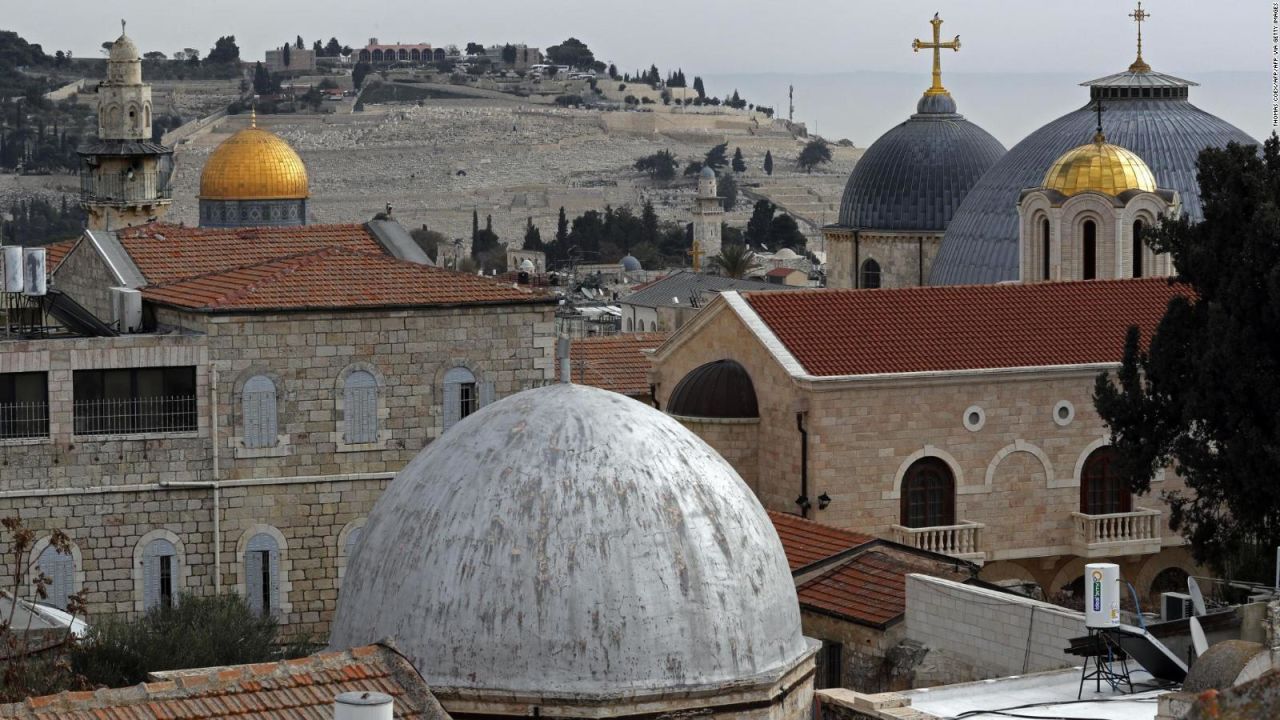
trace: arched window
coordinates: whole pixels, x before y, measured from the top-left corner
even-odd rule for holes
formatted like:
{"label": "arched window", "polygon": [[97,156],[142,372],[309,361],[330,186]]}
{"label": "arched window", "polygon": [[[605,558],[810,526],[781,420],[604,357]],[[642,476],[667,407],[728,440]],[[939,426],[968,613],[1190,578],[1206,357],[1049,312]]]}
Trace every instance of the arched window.
{"label": "arched window", "polygon": [[74,593],[75,559],[71,553],[61,553],[51,545],[47,545],[38,556],[34,574],[43,574],[49,577],[51,581],[46,587],[46,598],[44,603],[62,610],[66,610],[68,597]]}
{"label": "arched window", "polygon": [[176,603],[180,560],[174,546],[169,540],[158,538],[152,540],[145,546],[143,554],[143,609],[149,611],[156,608],[170,608]]}
{"label": "arched window", "polygon": [[955,525],[955,487],[954,476],[946,463],[937,458],[921,458],[909,467],[902,481],[901,498],[901,525],[914,528]]}
{"label": "arched window", "polygon": [[1132,250],[1133,256],[1133,278],[1142,278],[1144,273],[1143,262],[1143,252],[1144,244],[1142,236],[1144,227],[1142,221],[1138,220],[1133,223],[1133,246]]}
{"label": "arched window", "polygon": [[1088,515],[1100,515],[1130,512],[1132,496],[1127,485],[1115,470],[1115,450],[1110,447],[1103,447],[1094,451],[1084,463],[1081,480],[1081,512]]}
{"label": "arched window", "polygon": [[443,383],[444,421],[444,429],[447,430],[459,421],[493,401],[493,383],[480,383],[469,369],[462,367],[454,367],[446,372]]}
{"label": "arched window", "polygon": [[246,599],[252,611],[259,615],[278,613],[280,606],[280,582],[279,578],[280,548],[275,538],[267,533],[258,533],[251,537],[246,547],[244,559]]}
{"label": "arched window", "polygon": [[258,375],[250,378],[243,386],[241,399],[242,403],[243,441],[246,448],[264,448],[276,446],[278,441],[278,416],[275,384],[268,376]]}
{"label": "arched window", "polygon": [[1082,244],[1083,256],[1082,279],[1089,280],[1097,278],[1097,224],[1091,220],[1086,220],[1082,228]]}
{"label": "arched window", "polygon": [[343,413],[343,441],[348,444],[362,444],[376,442],[378,437],[378,387],[376,378],[368,371],[356,370],[349,374],[344,382]]}
{"label": "arched window", "polygon": [[867,259],[862,265],[860,273],[861,277],[860,287],[870,289],[881,288],[881,268],[878,262],[873,259]]}
{"label": "arched window", "polygon": [[1042,254],[1042,280],[1049,280],[1051,273],[1051,266],[1050,253],[1051,249],[1050,228],[1050,221],[1046,218],[1042,220],[1041,226],[1042,246],[1041,250]]}
{"label": "arched window", "polygon": [[633,329],[633,322],[632,318],[626,318],[625,328],[626,332],[631,332]]}

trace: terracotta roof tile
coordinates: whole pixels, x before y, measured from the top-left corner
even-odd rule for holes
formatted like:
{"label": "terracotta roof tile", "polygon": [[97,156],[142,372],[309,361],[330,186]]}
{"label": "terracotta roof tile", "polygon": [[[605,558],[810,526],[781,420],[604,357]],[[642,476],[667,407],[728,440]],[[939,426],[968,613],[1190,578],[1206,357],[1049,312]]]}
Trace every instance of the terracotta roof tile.
{"label": "terracotta roof tile", "polygon": [[44,246],[46,251],[46,267],[48,272],[52,272],[75,246],[79,240],[78,238],[52,243]]}
{"label": "terracotta roof tile", "polygon": [[793,571],[842,552],[873,541],[875,537],[814,522],[795,515],[769,510],[769,515],[782,543],[790,566]]}
{"label": "terracotta roof tile", "polygon": [[823,376],[1048,366],[1116,362],[1122,358],[1124,338],[1129,326],[1138,325],[1147,340],[1174,296],[1191,297],[1190,287],[1171,283],[1165,278],[866,290],[819,290],[782,293],[744,293],[747,302],[810,374]]}
{"label": "terracotta roof tile", "polygon": [[364,251],[343,246],[329,246],[294,255],[270,259],[260,264],[237,267],[145,287],[143,297],[152,302],[203,311],[254,311],[321,308],[385,307],[552,302],[551,295],[489,279],[399,260],[378,252]]}
{"label": "terracotta roof tile", "polygon": [[907,574],[918,573],[962,581],[969,578],[969,572],[944,559],[912,555],[908,552],[884,548],[877,548],[864,551],[798,587],[797,592],[801,607],[835,615],[858,623],[881,626],[894,622],[902,617],[906,608],[905,583]]}
{"label": "terracotta roof tile", "polygon": [[[668,333],[631,333],[608,336],[596,336],[572,340],[570,347],[572,382],[608,390],[632,397],[648,397],[650,390],[648,374],[650,363],[641,351],[656,348],[666,340]],[[557,359],[556,379],[560,377],[560,367]]]}
{"label": "terracotta roof tile", "polygon": [[[28,699],[24,702],[0,706],[0,717],[32,720],[57,717],[61,720],[153,720],[161,717],[182,720],[258,717],[279,720],[331,720],[335,696],[348,691],[378,691],[394,697],[396,718],[443,720],[448,718],[412,665],[395,651],[380,645],[355,651],[319,653],[303,659],[249,667],[215,668],[167,673],[164,679],[127,688],[61,694]],[[344,671],[355,667],[361,672],[350,678]]]}

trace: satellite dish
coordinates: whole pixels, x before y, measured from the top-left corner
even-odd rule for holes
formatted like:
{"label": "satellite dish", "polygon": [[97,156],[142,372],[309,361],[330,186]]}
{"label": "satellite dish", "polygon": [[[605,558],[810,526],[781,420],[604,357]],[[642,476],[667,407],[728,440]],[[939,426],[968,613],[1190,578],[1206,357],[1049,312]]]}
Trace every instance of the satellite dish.
{"label": "satellite dish", "polygon": [[1203,616],[1207,614],[1206,605],[1201,591],[1195,578],[1188,575],[1187,584],[1188,582],[1188,591],[1192,598],[1194,613],[1195,616]]}
{"label": "satellite dish", "polygon": [[1190,627],[1192,642],[1195,652],[1197,658],[1201,657],[1207,652],[1209,645],[1202,627],[1197,617],[1193,616],[1190,620]]}

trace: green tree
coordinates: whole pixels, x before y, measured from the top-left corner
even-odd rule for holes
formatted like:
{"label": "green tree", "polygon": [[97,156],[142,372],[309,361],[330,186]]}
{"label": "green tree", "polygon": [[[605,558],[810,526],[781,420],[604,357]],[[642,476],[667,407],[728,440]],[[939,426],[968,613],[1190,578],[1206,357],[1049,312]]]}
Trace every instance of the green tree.
{"label": "green tree", "polygon": [[748,222],[745,232],[745,241],[749,244],[759,247],[770,247],[770,231],[777,207],[765,199],[760,199],[754,205],[752,215]]}
{"label": "green tree", "polygon": [[646,172],[655,179],[661,181],[669,181],[675,178],[678,165],[674,155],[668,150],[662,150],[651,155],[638,159],[634,166],[637,171]]}
{"label": "green tree", "polygon": [[291,56],[292,50],[290,45],[287,42],[283,47],[281,53],[281,58],[282,68],[286,70],[291,66]]}
{"label": "green tree", "polygon": [[643,244],[655,245],[658,241],[659,225],[659,221],[651,201],[647,200],[643,203],[640,219],[640,242]]}
{"label": "green tree", "polygon": [[726,212],[732,211],[736,207],[739,194],[739,189],[738,184],[735,178],[732,174],[727,174],[719,179],[718,188],[718,193],[723,202],[723,207]]}
{"label": "green tree", "polygon": [[805,251],[807,240],[799,228],[794,218],[785,212],[775,216],[770,223],[769,234],[769,248],[775,252],[787,247],[801,255]]}
{"label": "green tree", "polygon": [[755,255],[745,244],[733,243],[723,244],[720,254],[709,258],[710,264],[719,270],[722,275],[735,279],[742,279],[756,266]]}
{"label": "green tree", "polygon": [[508,64],[514,64],[517,60],[518,55],[517,52],[517,48],[511,44],[505,44],[502,50],[502,61]]}
{"label": "green tree", "polygon": [[1097,412],[1110,429],[1119,473],[1137,494],[1149,493],[1154,473],[1173,464],[1187,489],[1163,492],[1171,507],[1171,526],[1187,539],[1196,559],[1231,577],[1270,583],[1274,548],[1280,545],[1280,484],[1273,479],[1280,452],[1280,332],[1280,140],[1273,133],[1259,155],[1254,147],[1231,144],[1224,149],[1210,148],[1200,153],[1198,177],[1205,220],[1195,224],[1184,216],[1165,220],[1144,237],[1154,252],[1169,254],[1187,292],[1171,300],[1145,351],[1136,327],[1129,330],[1120,371],[1098,376],[1094,397]]}
{"label": "green tree", "polygon": [[693,83],[693,88],[697,94],[699,99],[706,99],[706,94],[705,87],[702,78],[699,76],[695,76]]}
{"label": "green tree", "polygon": [[239,48],[236,44],[235,35],[219,37],[214,46],[205,59],[205,63],[215,65],[237,63],[240,59],[240,52]]}
{"label": "green tree", "polygon": [[438,262],[438,248],[443,245],[448,244],[448,239],[441,233],[429,229],[427,225],[423,224],[420,229],[411,230],[411,236],[415,242],[434,262]]}
{"label": "green tree", "polygon": [[771,151],[767,151],[763,164],[763,169],[767,176],[772,176],[774,168],[774,162],[772,156]]}
{"label": "green tree", "polygon": [[562,205],[559,210],[557,225],[557,231],[555,237],[555,241],[560,245],[562,249],[567,247],[569,235],[569,224],[566,217],[565,209]]}
{"label": "green tree", "polygon": [[545,251],[545,246],[542,240],[539,228],[534,224],[531,215],[527,220],[527,224],[523,244],[523,249],[531,251]]}
{"label": "green tree", "polygon": [[731,166],[734,172],[739,173],[745,172],[747,168],[743,154],[740,147],[736,147]]}
{"label": "green tree", "polygon": [[587,46],[576,38],[570,37],[561,44],[547,48],[546,55],[551,62],[560,65],[566,65],[573,68],[592,68],[596,62],[593,53]]}
{"label": "green tree", "polygon": [[703,161],[703,165],[718,171],[727,166],[729,162],[727,150],[728,141],[715,146],[707,152]]}
{"label": "green tree", "polygon": [[269,73],[262,62],[256,62],[254,67],[253,86],[255,94],[262,95],[269,95],[274,93],[274,83]]}
{"label": "green tree", "polygon": [[301,35],[298,35],[296,38],[295,45],[296,49],[301,50],[305,49],[305,43]]}
{"label": "green tree", "polygon": [[830,147],[824,139],[818,138],[807,143],[800,153],[797,160],[797,166],[810,174],[816,166],[830,162],[832,155]]}
{"label": "green tree", "polygon": [[352,79],[354,88],[358,90],[362,87],[364,81],[372,69],[370,63],[361,61],[357,63],[353,68],[352,73]]}
{"label": "green tree", "polygon": [[332,36],[324,48],[323,54],[328,57],[337,57],[342,55],[343,46],[338,41],[335,37]]}
{"label": "green tree", "polygon": [[465,53],[470,56],[481,55],[485,54],[485,49],[482,44],[474,42],[468,42],[465,49]]}

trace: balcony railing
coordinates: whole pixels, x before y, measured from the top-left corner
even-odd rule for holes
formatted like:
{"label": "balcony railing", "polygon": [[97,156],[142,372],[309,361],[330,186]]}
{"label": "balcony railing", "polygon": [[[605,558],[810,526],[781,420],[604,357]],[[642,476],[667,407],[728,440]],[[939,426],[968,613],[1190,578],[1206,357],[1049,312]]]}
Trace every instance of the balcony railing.
{"label": "balcony railing", "polygon": [[99,174],[82,174],[81,179],[81,200],[87,202],[129,204],[147,203],[172,199],[171,173],[135,172],[131,174],[120,174],[113,171]]}
{"label": "balcony railing", "polygon": [[74,431],[76,435],[105,435],[154,433],[194,432],[197,428],[197,401],[195,396],[160,396],[152,397],[116,398],[81,400],[74,401]]}
{"label": "balcony railing", "polygon": [[899,525],[892,526],[892,539],[896,542],[913,547],[980,563],[986,561],[986,553],[982,546],[982,534],[985,524],[965,521],[955,525],[911,528]]}
{"label": "balcony railing", "polygon": [[47,402],[10,402],[0,404],[0,440],[41,438],[49,436],[49,408]]}
{"label": "balcony railing", "polygon": [[1077,512],[1072,513],[1074,524],[1073,548],[1076,555],[1090,558],[1159,553],[1161,548],[1162,514],[1159,510],[1139,508],[1133,512],[1093,515]]}

